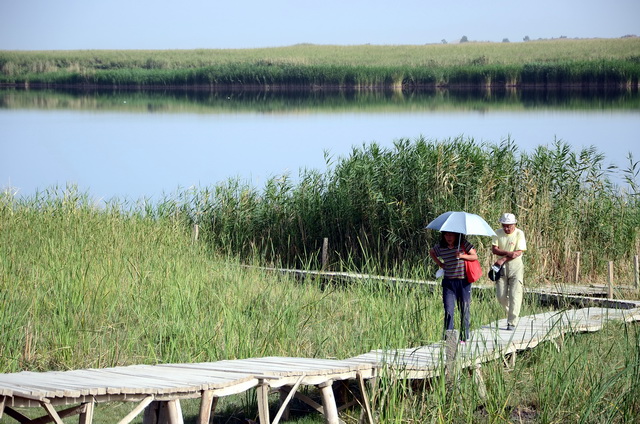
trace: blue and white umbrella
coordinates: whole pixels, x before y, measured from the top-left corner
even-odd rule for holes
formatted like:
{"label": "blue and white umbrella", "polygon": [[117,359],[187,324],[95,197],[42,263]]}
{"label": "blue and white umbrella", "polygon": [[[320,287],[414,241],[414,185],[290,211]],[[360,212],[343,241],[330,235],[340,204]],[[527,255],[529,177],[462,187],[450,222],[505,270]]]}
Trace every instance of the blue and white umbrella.
{"label": "blue and white umbrella", "polygon": [[494,236],[497,234],[494,231],[484,219],[478,215],[460,211],[450,211],[442,214],[429,223],[425,228],[436,230],[442,232],[452,232],[467,235]]}

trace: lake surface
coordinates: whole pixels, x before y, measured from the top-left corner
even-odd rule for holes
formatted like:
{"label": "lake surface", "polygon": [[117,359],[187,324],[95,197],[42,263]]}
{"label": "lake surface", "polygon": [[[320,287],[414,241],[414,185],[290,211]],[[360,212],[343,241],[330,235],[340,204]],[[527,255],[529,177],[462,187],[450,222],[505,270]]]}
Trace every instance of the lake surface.
{"label": "lake surface", "polygon": [[[550,145],[557,139],[567,142],[575,149],[593,146],[606,155],[606,162],[626,168],[628,152],[640,161],[640,99],[637,93],[510,93],[378,93],[352,94],[301,93],[290,95],[279,93],[213,93],[65,92],[0,90],[0,188],[16,191],[24,197],[52,188],[75,184],[96,199],[158,199],[184,188],[210,186],[232,177],[239,177],[261,187],[270,177],[288,174],[294,181],[303,168],[326,169],[325,152],[334,158],[348,155],[353,147],[374,142],[391,149],[396,139],[424,137],[438,141],[461,136],[474,138],[478,142],[497,143],[509,137],[524,151],[528,152],[540,145]],[[612,179],[622,185],[622,180],[614,175]]]}

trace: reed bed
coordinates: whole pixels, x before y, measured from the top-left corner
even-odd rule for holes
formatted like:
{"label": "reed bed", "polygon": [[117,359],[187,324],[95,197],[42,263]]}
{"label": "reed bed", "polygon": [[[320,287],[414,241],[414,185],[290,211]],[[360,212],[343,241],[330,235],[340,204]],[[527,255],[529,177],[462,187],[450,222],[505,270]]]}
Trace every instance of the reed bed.
{"label": "reed bed", "polygon": [[397,46],[344,46],[300,45],[276,48],[232,50],[146,51],[74,51],[32,52],[0,51],[0,83],[41,86],[72,85],[76,86],[191,87],[212,89],[225,86],[286,88],[317,87],[361,89],[375,87],[468,86],[555,85],[601,85],[638,87],[640,38],[629,37],[619,39],[549,40],[521,43],[467,43],[452,45]]}
{"label": "reed bed", "polygon": [[[639,251],[640,208],[638,202],[638,163],[630,155],[627,169],[616,169],[606,163],[605,155],[592,148],[574,150],[562,140],[540,146],[531,152],[521,152],[509,138],[499,143],[478,143],[472,138],[461,137],[439,141],[421,138],[397,140],[392,148],[384,148],[374,143],[355,147],[349,156],[338,158],[326,156],[327,170],[304,170],[295,178],[289,175],[275,176],[261,189],[235,179],[191,193],[195,200],[184,203],[198,207],[183,210],[200,228],[205,242],[244,257],[258,250],[265,259],[292,267],[307,266],[318,268],[323,239],[329,239],[331,269],[374,268],[377,273],[400,275],[415,267],[431,269],[427,251],[440,234],[423,229],[429,221],[448,210],[463,210],[479,214],[496,227],[499,215],[507,210],[515,213],[528,238],[527,284],[562,284],[574,281],[576,252],[581,252],[582,282],[606,283],[608,261],[615,261],[617,284],[633,284],[633,258]],[[473,237],[485,267],[492,262],[489,238]],[[610,179],[617,174],[624,185],[614,184]]]}

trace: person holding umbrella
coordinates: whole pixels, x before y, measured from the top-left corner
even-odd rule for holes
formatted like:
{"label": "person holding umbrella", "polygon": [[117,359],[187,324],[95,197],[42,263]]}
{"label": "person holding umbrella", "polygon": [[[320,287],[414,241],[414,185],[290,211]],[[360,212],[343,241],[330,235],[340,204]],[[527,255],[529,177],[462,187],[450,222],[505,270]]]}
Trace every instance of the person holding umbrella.
{"label": "person holding umbrella", "polygon": [[499,302],[507,314],[507,330],[514,330],[518,324],[523,294],[524,265],[522,259],[522,255],[526,249],[526,242],[524,232],[516,227],[517,221],[515,215],[511,213],[504,213],[499,220],[502,228],[496,230],[496,235],[492,240],[492,253],[499,256],[494,265],[494,271],[497,271],[498,278],[496,282],[496,295]]}
{"label": "person holding umbrella", "polygon": [[465,235],[495,236],[495,232],[483,218],[478,215],[461,211],[449,211],[440,215],[429,223],[426,228],[442,232],[440,241],[431,248],[429,253],[434,262],[444,271],[444,277],[442,282],[444,311],[444,332],[446,337],[446,330],[454,330],[454,318],[455,304],[457,303],[460,310],[462,327],[460,340],[463,344],[469,336],[470,316],[471,284],[467,279],[465,261],[473,261],[478,259],[477,253],[473,245],[467,241]]}
{"label": "person holding umbrella", "polygon": [[444,332],[454,329],[454,319],[455,307],[457,303],[461,317],[460,343],[465,343],[470,333],[470,318],[471,284],[467,281],[464,261],[470,261],[478,258],[475,248],[461,233],[443,231],[439,242],[430,249],[430,256],[437,265],[444,270],[444,276],[442,282],[443,291],[442,296],[444,308]]}

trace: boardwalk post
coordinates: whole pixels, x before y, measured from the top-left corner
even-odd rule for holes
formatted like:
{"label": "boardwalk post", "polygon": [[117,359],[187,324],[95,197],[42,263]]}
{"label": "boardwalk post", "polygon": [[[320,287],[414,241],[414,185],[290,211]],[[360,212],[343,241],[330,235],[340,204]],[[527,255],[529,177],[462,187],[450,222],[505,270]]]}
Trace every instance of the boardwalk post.
{"label": "boardwalk post", "polygon": [[289,387],[289,390],[283,388],[279,388],[280,404],[280,410],[279,412],[282,420],[287,421],[289,418],[290,409],[289,411],[288,401],[289,395],[292,391]]}
{"label": "boardwalk post", "polygon": [[322,401],[326,424],[339,424],[340,422],[339,418],[335,399],[332,386],[333,381],[327,381],[316,386],[321,390]]}
{"label": "boardwalk post", "polygon": [[580,258],[581,254],[580,252],[576,252],[576,260],[575,273],[574,280],[575,284],[579,284],[580,266]]}
{"label": "boardwalk post", "polygon": [[184,424],[180,402],[178,399],[163,401],[157,401],[153,400],[153,396],[149,396],[142,401],[139,406],[134,409],[128,416],[120,422],[123,423],[129,423],[139,412],[139,408],[144,408],[143,424]]}
{"label": "boardwalk post", "polygon": [[197,420],[198,424],[208,424],[212,413],[215,409],[217,405],[218,398],[213,396],[213,390],[203,390],[202,392],[200,409],[198,421]]}
{"label": "boardwalk post", "polygon": [[608,297],[609,299],[613,299],[613,261],[609,261],[608,264]]}
{"label": "boardwalk post", "polygon": [[[144,407],[143,420],[143,424],[157,424],[159,420],[160,410],[160,402],[156,401],[153,401],[153,396],[150,396],[141,403],[141,405],[146,404]],[[130,416],[134,417],[138,414],[134,414],[135,409],[121,421],[127,422],[131,422],[124,420],[129,419]]]}
{"label": "boardwalk post", "polygon": [[634,258],[634,267],[635,273],[634,271],[635,277],[635,288],[638,289],[640,288],[640,270],[639,259],[639,255],[635,255]]}
{"label": "boardwalk post", "polygon": [[168,424],[184,424],[184,421],[181,408],[180,399],[175,399],[167,402],[167,406]]}
{"label": "boardwalk post", "polygon": [[91,401],[86,403],[82,404],[83,408],[79,415],[79,424],[91,424],[93,421],[94,408],[95,402]]}
{"label": "boardwalk post", "polygon": [[64,424],[61,417],[59,416],[57,412],[51,404],[49,400],[47,399],[45,403],[45,401],[41,401],[41,405],[47,412],[50,418],[49,422],[50,421],[54,422],[56,424]]}
{"label": "boardwalk post", "polygon": [[194,224],[193,229],[193,241],[194,243],[198,241],[199,235],[199,226],[198,224]]}
{"label": "boardwalk post", "polygon": [[322,271],[326,271],[328,268],[328,238],[325,237],[323,240],[322,251]]}
{"label": "boardwalk post", "polygon": [[268,424],[271,422],[270,417],[268,398],[270,388],[268,382],[265,380],[260,380],[260,384],[256,388],[258,411],[260,424]]}
{"label": "boardwalk post", "polygon": [[364,419],[366,413],[367,423],[370,424],[374,424],[374,421],[368,396],[366,389],[364,378],[359,371],[356,375],[358,382],[363,402],[362,413],[363,411],[363,416],[361,416],[360,422],[364,422],[363,417]]}
{"label": "boardwalk post", "polygon": [[487,392],[483,377],[481,371],[481,366],[478,362],[474,367],[473,374],[473,379],[477,388],[480,399],[485,400],[487,397]]}
{"label": "boardwalk post", "polygon": [[445,374],[447,383],[450,384],[453,382],[455,375],[455,365],[457,353],[459,334],[457,330],[447,330],[445,333]]}

